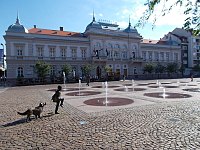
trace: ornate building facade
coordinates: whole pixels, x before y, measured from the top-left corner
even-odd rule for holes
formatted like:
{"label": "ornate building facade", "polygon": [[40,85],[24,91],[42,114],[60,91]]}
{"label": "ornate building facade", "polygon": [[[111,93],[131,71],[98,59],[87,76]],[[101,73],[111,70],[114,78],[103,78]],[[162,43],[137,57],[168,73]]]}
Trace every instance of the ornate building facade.
{"label": "ornate building facade", "polygon": [[15,81],[17,77],[22,76],[28,79],[37,78],[37,75],[34,71],[34,66],[36,62],[41,60],[51,64],[51,71],[49,72],[49,76],[58,76],[62,75],[62,67],[66,64],[70,64],[72,67],[72,72],[74,76],[81,77],[82,75],[81,67],[86,64],[92,64],[96,68],[91,71],[91,76],[98,78],[105,76],[105,66],[110,67],[113,74],[119,78],[123,75],[130,78],[134,78],[135,75],[142,75],[145,64],[150,62],[153,63],[161,63],[164,65],[170,62],[175,62],[180,65],[181,63],[181,50],[179,45],[170,45],[161,41],[146,40],[140,35],[136,29],[132,27],[130,21],[127,29],[122,29],[116,24],[101,22],[96,21],[94,16],[92,22],[88,25],[83,33],[64,31],[63,26],[58,30],[53,30],[37,28],[35,24],[33,28],[28,30],[21,24],[18,17],[17,18],[16,22],[8,27],[4,36],[6,43],[6,52],[7,74],[7,80]]}

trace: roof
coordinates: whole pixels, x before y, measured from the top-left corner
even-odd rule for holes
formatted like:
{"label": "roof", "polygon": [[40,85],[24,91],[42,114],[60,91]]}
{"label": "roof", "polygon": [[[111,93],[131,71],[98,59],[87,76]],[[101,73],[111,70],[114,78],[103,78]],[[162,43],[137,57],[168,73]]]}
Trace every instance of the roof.
{"label": "roof", "polygon": [[37,28],[33,28],[28,30],[30,32],[28,33],[36,34],[49,35],[64,36],[79,37],[84,37],[83,33],[76,32],[64,31],[57,30],[43,29]]}
{"label": "roof", "polygon": [[158,40],[145,39],[142,39],[142,43],[149,44],[157,44],[158,42]]}

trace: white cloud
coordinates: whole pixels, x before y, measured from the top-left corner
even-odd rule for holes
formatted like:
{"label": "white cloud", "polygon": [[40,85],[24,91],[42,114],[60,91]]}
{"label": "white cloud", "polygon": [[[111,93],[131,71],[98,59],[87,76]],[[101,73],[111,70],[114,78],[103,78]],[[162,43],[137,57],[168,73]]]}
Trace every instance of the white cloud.
{"label": "white cloud", "polygon": [[[161,0],[160,4],[159,4],[156,6],[153,14],[148,21],[148,22],[153,24],[155,15],[157,19],[155,23],[156,26],[169,25],[181,26],[184,24],[184,20],[188,17],[183,14],[185,8],[184,5],[182,7],[178,6],[174,6],[172,10],[167,14],[164,15],[166,16],[162,16],[162,10],[165,6],[165,8],[169,8],[172,4],[176,2],[177,1],[172,0],[168,0],[165,4],[164,1],[165,0]],[[132,23],[132,19],[134,22],[139,20],[140,16],[141,17],[148,6],[146,5],[145,7],[144,3],[147,1],[137,1],[134,5],[130,5],[130,7],[128,8],[122,8],[120,12],[117,14],[121,17],[119,18],[123,19],[123,20],[129,17],[130,14],[131,21]],[[132,4],[133,4],[130,0],[129,2]],[[128,3],[128,0],[124,0],[127,2]],[[122,25],[124,24],[122,20]],[[191,1],[196,1],[194,0],[193,0]]]}
{"label": "white cloud", "polygon": [[98,16],[103,17],[103,14],[101,13],[99,13]]}
{"label": "white cloud", "polygon": [[128,27],[128,22],[122,21],[116,23],[118,24],[120,28],[124,28],[124,29]]}

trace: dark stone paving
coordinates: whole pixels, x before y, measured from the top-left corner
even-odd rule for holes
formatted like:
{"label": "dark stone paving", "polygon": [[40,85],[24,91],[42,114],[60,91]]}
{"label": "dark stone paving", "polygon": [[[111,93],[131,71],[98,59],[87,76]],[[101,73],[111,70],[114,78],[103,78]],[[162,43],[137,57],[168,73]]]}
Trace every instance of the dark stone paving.
{"label": "dark stone paving", "polygon": [[[126,108],[122,108],[108,111],[90,113],[86,113],[72,106],[65,102],[64,108],[59,108],[60,114],[56,115],[53,114],[55,105],[51,100],[51,96],[47,90],[55,88],[55,85],[46,85],[42,86],[37,86],[15,87],[0,92],[0,149],[4,150],[29,149],[43,149],[48,150],[61,149],[65,149],[69,150],[74,149],[78,150],[83,149],[103,149],[110,150],[114,149],[119,150],[126,150],[130,149],[137,150],[187,150],[200,149],[200,97],[194,91],[193,98],[189,100],[185,99],[180,101],[161,102],[149,105]],[[25,117],[17,114],[17,111],[24,111],[28,108],[33,108],[41,102],[46,102],[47,104],[44,108],[41,119],[33,119],[29,123],[25,122]],[[112,83],[118,85],[121,83]],[[121,95],[119,92],[117,96]]]}

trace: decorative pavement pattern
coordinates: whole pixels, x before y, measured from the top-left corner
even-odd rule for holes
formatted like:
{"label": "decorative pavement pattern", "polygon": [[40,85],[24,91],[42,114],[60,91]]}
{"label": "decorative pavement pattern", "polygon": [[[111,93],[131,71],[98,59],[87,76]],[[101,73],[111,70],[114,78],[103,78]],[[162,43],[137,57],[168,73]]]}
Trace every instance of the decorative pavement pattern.
{"label": "decorative pavement pattern", "polygon": [[[55,104],[50,100],[53,93],[52,89],[56,89],[57,85],[44,85],[16,87],[0,88],[0,150],[32,149],[36,150],[40,149],[49,150],[61,149],[74,150],[94,150],[96,149],[111,150],[191,150],[200,149],[200,90],[191,91],[182,89],[191,89],[190,85],[195,85],[195,88],[200,88],[198,78],[195,78],[193,82],[190,82],[190,79],[170,80],[159,80],[159,87],[155,88],[148,87],[153,83],[155,86],[156,80],[146,81],[135,81],[132,86],[131,81],[107,82],[114,87],[108,89],[107,97],[129,98],[134,101],[132,104],[120,106],[90,106],[85,104],[84,101],[96,98],[96,99],[105,97],[105,88],[99,88],[103,83],[99,82],[91,83],[89,87],[82,83],[82,86],[78,88],[79,84],[66,84],[66,88],[77,88],[81,91],[94,91],[99,93],[95,95],[74,95],[66,94],[75,91],[63,90],[62,92],[65,99],[64,108],[59,108],[60,114],[54,114]],[[29,108],[37,107],[40,102],[46,102],[47,104],[44,108],[41,119],[33,119],[29,122],[26,122],[26,116],[21,116],[17,114],[18,111],[23,112]],[[163,97],[151,97],[145,96],[145,93],[162,93],[163,89],[162,83],[167,82],[167,86],[177,86],[174,88],[165,88],[166,93],[179,93],[191,95],[191,97],[185,98],[173,98],[168,99],[167,96]],[[118,88],[122,88],[126,89],[135,88],[143,88],[146,89],[142,91],[126,90],[114,90]]]}

